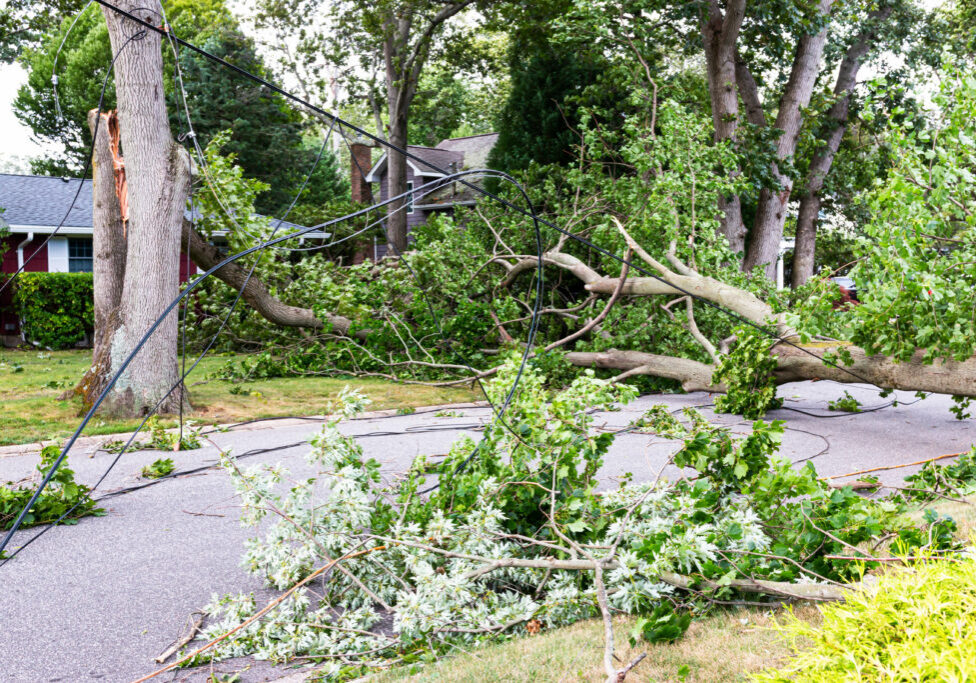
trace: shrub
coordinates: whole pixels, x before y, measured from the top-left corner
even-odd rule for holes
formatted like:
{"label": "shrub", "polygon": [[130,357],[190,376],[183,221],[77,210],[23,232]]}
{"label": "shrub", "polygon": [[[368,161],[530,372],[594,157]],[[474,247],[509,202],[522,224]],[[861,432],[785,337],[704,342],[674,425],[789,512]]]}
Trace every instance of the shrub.
{"label": "shrub", "polygon": [[969,680],[976,676],[976,663],[970,646],[976,636],[976,564],[971,557],[961,561],[918,561],[906,569],[887,573],[874,587],[851,593],[845,602],[822,607],[823,623],[816,627],[791,615],[781,629],[796,655],[781,668],[759,673],[751,680],[769,682],[839,681],[843,680],[899,682],[904,681]]}
{"label": "shrub", "polygon": [[26,339],[43,347],[53,349],[69,348],[92,335],[94,328],[93,293],[93,277],[91,273],[23,273],[18,276],[14,301],[15,309],[22,322],[23,331]]}

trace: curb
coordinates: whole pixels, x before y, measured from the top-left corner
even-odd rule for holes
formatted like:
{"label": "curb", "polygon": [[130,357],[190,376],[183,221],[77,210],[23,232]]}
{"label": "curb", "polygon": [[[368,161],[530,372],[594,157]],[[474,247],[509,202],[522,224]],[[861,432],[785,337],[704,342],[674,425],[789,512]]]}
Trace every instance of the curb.
{"label": "curb", "polygon": [[[311,419],[325,421],[331,415],[308,415],[299,420],[293,417],[271,418],[262,418],[262,421],[249,424],[232,423],[220,424],[212,428],[218,431],[254,431],[309,424]],[[413,412],[400,415],[397,409],[389,409],[363,413],[354,420],[364,420],[399,416],[408,417],[415,414],[451,409],[480,408],[489,406],[487,400],[463,403],[434,405],[417,407]],[[44,440],[46,441],[0,446],[0,459],[38,454],[46,446],[63,444],[63,440]],[[72,447],[85,454],[92,455],[106,442],[128,438],[132,432],[80,437]],[[174,431],[174,427],[166,431]]]}

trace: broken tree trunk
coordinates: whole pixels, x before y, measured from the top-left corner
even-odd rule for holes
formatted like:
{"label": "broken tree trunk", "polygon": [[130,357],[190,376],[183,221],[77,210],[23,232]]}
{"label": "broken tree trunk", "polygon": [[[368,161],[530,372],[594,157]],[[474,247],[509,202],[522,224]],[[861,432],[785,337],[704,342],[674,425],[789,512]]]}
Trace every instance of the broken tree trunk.
{"label": "broken tree trunk", "polygon": [[110,375],[111,361],[110,356],[111,340],[118,325],[118,309],[121,301],[126,259],[126,243],[119,199],[116,190],[112,145],[113,134],[117,133],[117,118],[115,112],[101,113],[94,109],[88,113],[88,121],[95,143],[92,164],[93,196],[93,287],[94,321],[93,357],[91,366],[76,386],[61,396],[62,400],[78,394],[82,397],[85,406],[90,406],[105,387]]}
{"label": "broken tree trunk", "polygon": [[[190,184],[189,154],[172,140],[166,108],[160,35],[146,30],[111,9],[103,8],[113,52],[116,56],[115,75],[121,143],[125,158],[129,208],[126,241],[126,261],[117,324],[110,334],[110,372],[115,374],[178,294],[181,226]],[[174,309],[147,339],[107,396],[104,406],[107,413],[123,416],[144,415],[158,407],[163,413],[176,410],[184,398],[178,385],[177,313]],[[162,15],[158,0],[121,0],[119,7],[157,25]]]}

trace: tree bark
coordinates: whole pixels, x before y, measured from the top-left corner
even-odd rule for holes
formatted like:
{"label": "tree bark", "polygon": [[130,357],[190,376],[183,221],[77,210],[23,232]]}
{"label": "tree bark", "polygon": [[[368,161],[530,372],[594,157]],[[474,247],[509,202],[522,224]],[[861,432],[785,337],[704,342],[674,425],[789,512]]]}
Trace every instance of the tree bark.
{"label": "tree bark", "polygon": [[[781,132],[777,142],[777,158],[781,163],[794,157],[803,119],[803,111],[809,104],[816,81],[827,36],[827,20],[833,0],[821,0],[818,9],[819,16],[824,19],[824,25],[818,33],[804,35],[800,38],[789,78],[780,101],[775,126]],[[752,229],[743,269],[748,272],[759,266],[764,267],[767,277],[774,278],[793,179],[780,171],[778,164],[774,164],[772,169],[773,175],[779,186],[778,190],[765,189],[761,191],[755,221]]]}
{"label": "tree bark", "polygon": [[792,287],[800,287],[814,274],[816,236],[824,182],[848,127],[851,94],[863,59],[873,46],[879,25],[889,18],[893,8],[889,6],[872,12],[866,28],[848,49],[840,65],[834,91],[835,100],[826,115],[825,132],[821,137],[822,144],[812,159],[800,203],[797,224],[792,274]]}
{"label": "tree bark", "polygon": [[[383,52],[387,86],[389,126],[388,140],[395,147],[407,149],[409,110],[415,97],[420,76],[427,59],[436,34],[448,20],[472,4],[475,0],[459,0],[455,2],[445,1],[440,9],[429,18],[411,42],[416,8],[400,7],[397,12],[391,11],[383,26]],[[401,208],[408,202],[398,199],[388,205],[387,231],[390,247],[395,252],[404,252],[408,246],[408,232],[406,211]],[[407,192],[407,158],[390,148],[387,157],[389,198]]]}
{"label": "tree bark", "polygon": [[[178,293],[181,226],[190,184],[190,166],[188,154],[172,140],[166,108],[160,35],[147,30],[141,38],[128,40],[142,28],[108,8],[103,9],[113,50],[117,56],[115,76],[121,139],[126,162],[129,199],[126,268],[119,311],[119,327],[113,331],[110,342],[111,373],[115,373]],[[103,406],[108,413],[127,416],[144,415],[158,406],[163,413],[177,409],[184,396],[181,387],[165,397],[178,380],[177,314],[174,310],[156,329],[117,381]],[[119,7],[156,24],[161,16],[159,0],[120,0]]]}
{"label": "tree bark", "polygon": [[[388,109],[388,139],[392,146],[406,150],[408,129],[408,110],[410,103],[407,97],[408,84],[405,80],[402,65],[407,38],[410,30],[410,18],[408,13],[405,17],[391,17],[387,23],[384,44],[384,58],[386,70]],[[390,249],[394,253],[403,253],[407,248],[407,220],[403,200],[396,200],[388,204],[388,216],[386,221],[387,237]],[[393,149],[388,149],[387,156],[388,199],[407,192],[407,159]]]}
{"label": "tree bark", "polygon": [[[777,385],[806,380],[827,379],[842,383],[858,383],[867,382],[886,389],[931,392],[952,395],[976,397],[976,357],[962,362],[943,361],[927,364],[920,362],[924,351],[920,351],[908,362],[896,362],[886,356],[868,356],[861,348],[850,346],[843,347],[853,355],[854,365],[834,367],[818,359],[826,349],[810,349],[818,356],[811,356],[792,346],[779,344],[772,351],[778,361],[773,380]],[[664,356],[636,351],[614,350],[600,352],[571,352],[566,354],[567,360],[576,366],[620,370],[629,375],[646,375],[677,380],[686,391],[704,391],[725,393],[725,386],[711,383],[714,366],[689,359]]]}
{"label": "tree bark", "polygon": [[[859,347],[845,346],[853,358],[853,366],[834,367],[820,360],[827,349],[811,350],[814,356],[787,344],[780,343],[772,349],[778,363],[774,379],[777,384],[810,379],[829,379],[846,383],[868,382],[883,388],[931,392],[976,397],[976,357],[960,362],[942,361],[924,365],[921,350],[908,362],[896,362],[886,356],[869,356]],[[667,281],[682,288],[683,292],[659,280],[647,277],[629,278],[621,285],[619,278],[604,277],[575,257],[557,252],[547,253],[544,258],[546,265],[559,267],[581,280],[589,292],[611,296],[616,291],[625,296],[683,295],[687,292],[718,305],[760,325],[775,326],[775,332],[782,339],[795,339],[795,333],[786,323],[784,316],[775,314],[769,305],[748,292],[696,272],[669,255],[674,271],[652,257],[624,233],[629,246]],[[685,389],[724,392],[724,386],[712,384],[713,365],[689,359],[657,355],[634,350],[612,350],[602,352],[568,352],[567,359],[577,366],[622,370],[621,377],[641,374],[669,378],[680,382]],[[508,274],[502,284],[510,283],[512,276],[527,270],[526,264],[536,260],[526,258],[507,266]]]}
{"label": "tree bark", "polygon": [[[739,121],[738,96],[736,85],[736,54],[735,47],[745,12],[745,0],[729,0],[724,15],[716,0],[711,0],[707,12],[702,21],[702,36],[706,61],[706,68],[713,120],[715,142],[735,141]],[[745,252],[746,229],[742,216],[741,200],[737,194],[727,197],[720,197],[718,207],[721,214],[720,230],[726,237],[733,252],[741,253]],[[739,169],[726,169],[731,174],[737,173]]]}

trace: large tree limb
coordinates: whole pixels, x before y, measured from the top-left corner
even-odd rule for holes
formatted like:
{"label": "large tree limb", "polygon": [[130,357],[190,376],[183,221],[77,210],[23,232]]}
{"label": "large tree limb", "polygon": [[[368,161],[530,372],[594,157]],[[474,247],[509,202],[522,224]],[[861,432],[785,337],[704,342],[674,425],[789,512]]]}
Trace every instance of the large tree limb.
{"label": "large tree limb", "polygon": [[[976,357],[963,361],[937,361],[929,365],[922,362],[923,351],[919,351],[910,361],[898,362],[884,356],[869,356],[859,347],[846,346],[854,361],[853,365],[836,367],[820,360],[825,349],[811,349],[815,356],[789,345],[779,344],[771,350],[778,362],[773,381],[778,384],[807,380],[827,379],[843,383],[870,383],[882,388],[976,397]],[[715,366],[688,359],[627,350],[611,350],[602,352],[570,352],[566,357],[569,362],[578,366],[620,370],[625,372],[619,377],[641,374],[677,380],[686,391],[705,391],[725,393],[725,386],[710,383]]]}
{"label": "large tree limb", "polygon": [[[292,306],[283,303],[272,295],[260,279],[252,274],[249,280],[247,270],[236,262],[225,265],[213,275],[231,287],[238,290],[244,287],[242,298],[262,316],[270,322],[283,326],[322,329],[328,324],[337,333],[344,336],[349,336],[353,322],[345,317],[328,313],[322,321],[309,309]],[[208,242],[193,229],[189,221],[184,219],[182,229],[182,243],[189,246],[189,255],[193,262],[202,269],[208,270],[221,262],[225,258],[216,247]],[[365,331],[358,331],[353,336],[362,339],[366,335]]]}

